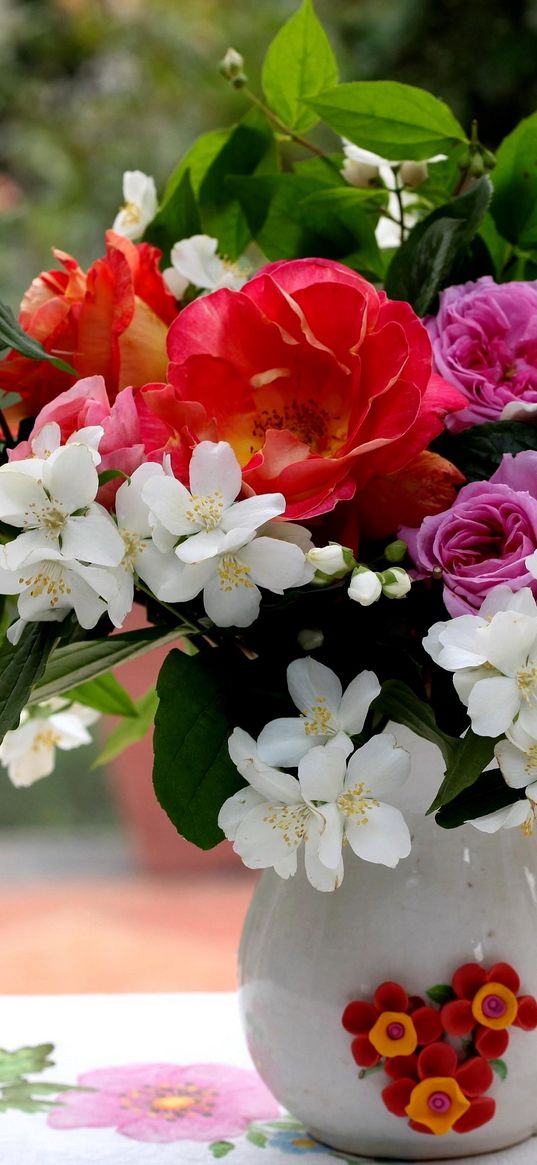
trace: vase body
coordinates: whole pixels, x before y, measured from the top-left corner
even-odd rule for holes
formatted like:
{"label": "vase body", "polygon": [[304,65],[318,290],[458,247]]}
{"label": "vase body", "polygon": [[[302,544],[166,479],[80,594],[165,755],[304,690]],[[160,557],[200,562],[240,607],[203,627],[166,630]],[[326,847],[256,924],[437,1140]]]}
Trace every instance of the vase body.
{"label": "vase body", "polygon": [[412,753],[412,773],[398,800],[413,837],[412,853],[395,870],[361,861],[346,849],[344,883],[335,893],[319,893],[308,884],[300,862],[297,875],[285,882],[269,870],[261,878],[246,921],[241,948],[241,1006],[247,1039],[256,1068],[278,1100],[321,1142],[349,1154],[414,1161],[452,1159],[494,1151],[520,1142],[537,1131],[537,1032],[510,1028],[510,1043],[504,1057],[509,1072],[505,1080],[496,1075],[488,1094],[496,1100],[496,1116],[481,1128],[464,1134],[424,1135],[410,1128],[407,1121],[390,1113],[382,1102],[382,1089],[391,1082],[382,1070],[362,1078],[349,1050],[353,1037],[342,1028],[341,1015],[350,1000],[372,1000],[377,985],[389,979],[403,985],[411,995],[424,996],[431,986],[448,983],[461,964],[476,962],[487,968],[500,961],[512,964],[521,976],[523,994],[537,995],[537,838],[525,837],[517,828],[488,836],[468,825],[446,832],[424,813],[441,782],[443,766],[437,749],[397,726],[397,741]]}

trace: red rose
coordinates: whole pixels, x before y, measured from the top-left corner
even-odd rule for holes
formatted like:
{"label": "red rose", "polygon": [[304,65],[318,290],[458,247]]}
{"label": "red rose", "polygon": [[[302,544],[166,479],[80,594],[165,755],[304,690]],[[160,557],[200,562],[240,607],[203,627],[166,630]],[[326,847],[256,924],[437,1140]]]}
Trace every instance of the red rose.
{"label": "red rose", "polygon": [[408,303],[391,301],[355,272],[337,263],[318,258],[269,264],[239,292],[224,289],[198,299],[183,310],[170,329],[167,346],[170,358],[167,410],[159,409],[155,385],[145,398],[147,407],[165,421],[168,446],[180,472],[201,432],[209,429],[232,445],[243,468],[244,483],[256,493],[282,492],[287,500],[286,517],[307,519],[332,509],[340,499],[349,499],[375,475],[395,472],[413,459],[441,431],[446,414],[463,406],[464,400],[456,389],[431,374],[431,345],[425,328]]}
{"label": "red rose", "polygon": [[161,252],[145,243],[137,245],[109,230],[106,235],[107,253],[84,273],[73,258],[60,251],[52,252],[65,269],[44,272],[35,279],[23,298],[19,319],[22,326],[29,335],[40,341],[47,352],[57,354],[76,370],[77,377],[62,372],[47,362],[31,360],[13,351],[0,366],[0,388],[20,393],[24,401],[17,409],[18,416],[35,416],[43,406],[72,385],[78,378],[101,374],[105,379],[110,402],[125,386],[138,386],[165,376],[166,362],[165,344],[167,328],[177,314],[176,302],[166,289],[158,265]]}

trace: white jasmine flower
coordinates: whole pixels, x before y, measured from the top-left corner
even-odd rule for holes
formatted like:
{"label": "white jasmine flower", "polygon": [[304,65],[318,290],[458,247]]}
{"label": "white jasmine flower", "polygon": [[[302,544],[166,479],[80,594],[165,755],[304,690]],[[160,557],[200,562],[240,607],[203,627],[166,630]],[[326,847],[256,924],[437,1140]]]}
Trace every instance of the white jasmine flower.
{"label": "white jasmine flower", "polygon": [[164,471],[157,463],[146,463],[135,470],[129,479],[122,484],[116,493],[115,509],[119,533],[123,541],[124,551],[122,560],[115,573],[119,589],[109,605],[109,615],[116,626],[121,626],[132,607],[134,598],[134,577],[135,573],[146,584],[157,598],[162,597],[161,591],[167,592],[169,588],[180,584],[183,569],[172,548],[166,552],[158,549],[153,540],[148,507],[142,496],[142,490],[147,481],[156,477],[162,479]]}
{"label": "white jasmine flower", "polygon": [[19,595],[17,606],[20,618],[7,630],[7,639],[14,644],[18,642],[27,623],[38,621],[61,621],[73,610],[81,626],[87,629],[94,627],[118,592],[118,584],[113,571],[64,559],[60,553],[51,549],[44,558],[40,549],[28,556],[23,566],[14,571],[5,568],[0,557],[0,594]]}
{"label": "white jasmine flower", "polygon": [[474,733],[494,737],[509,731],[515,722],[531,735],[537,737],[537,605],[529,588],[523,588],[514,594],[505,586],[490,591],[477,616],[465,615],[433,626],[424,640],[424,647],[440,666],[455,672],[454,683],[459,696],[468,709]]}
{"label": "white jasmine flower", "polygon": [[146,228],[156,215],[158,207],[158,199],[154,179],[141,171],[125,171],[123,178],[123,196],[125,201],[118,213],[113,224],[113,231],[132,240],[142,238]]}
{"label": "white jasmine flower", "polygon": [[279,718],[268,723],[261,732],[258,741],[259,756],[269,765],[295,767],[308,750],[343,734],[344,740],[361,732],[371,704],[380,692],[380,684],[373,672],[363,671],[352,681],[344,692],[339,678],[330,668],[310,657],[292,661],[287,670],[287,679],[290,696],[302,715],[295,718]]}
{"label": "white jasmine flower", "polygon": [[150,479],[143,488],[142,496],[149,508],[154,542],[159,549],[169,551],[175,544],[175,553],[182,566],[181,576],[161,586],[159,597],[172,602],[187,602],[202,592],[206,614],[219,626],[249,626],[257,617],[261,599],[260,586],[279,595],[288,588],[303,585],[305,555],[297,542],[258,534],[259,529],[285,510],[285,500],[282,494],[254,495],[242,501],[235,501],[242,488],[241,468],[231,447],[225,442],[203,441],[195,447],[190,464],[190,491],[169,473]]}
{"label": "white jasmine flower", "polygon": [[325,746],[314,747],[299,762],[298,779],[265,764],[259,759],[254,740],[237,728],[230,739],[230,753],[251,786],[224,802],[219,817],[219,824],[246,865],[252,868],[273,867],[280,876],[288,877],[296,873],[298,849],[304,841],[306,876],[315,888],[325,891],[336,889],[343,879],[342,847],[346,840],[356,855],[365,860],[393,867],[411,851],[410,834],[400,810],[378,799],[398,789],[408,776],[411,761],[406,751],[395,746],[395,738],[385,735],[375,736],[346,762],[353,745],[337,736]]}
{"label": "white jasmine flower", "polygon": [[316,571],[320,571],[322,575],[343,577],[353,569],[355,561],[351,550],[331,541],[327,546],[319,547],[314,547],[307,553],[308,560],[314,567]]}
{"label": "white jasmine flower", "polygon": [[348,595],[350,599],[357,602],[363,606],[369,606],[380,598],[382,591],[382,585],[377,574],[365,567],[362,567],[353,573],[348,589]]}
{"label": "white jasmine flower", "polygon": [[175,243],[171,251],[171,267],[166,268],[163,273],[164,280],[169,290],[177,299],[181,299],[189,284],[204,291],[212,291],[223,288],[238,290],[242,287],[252,273],[250,266],[243,259],[233,263],[217,255],[218,240],[206,235],[195,235]]}
{"label": "white jasmine flower", "polygon": [[[46,460],[62,445],[62,438],[61,429],[57,422],[47,422],[29,442],[31,456],[39,459]],[[66,441],[66,445],[84,445],[90,450],[94,466],[100,465],[101,458],[98,449],[100,441],[105,432],[102,426],[87,426],[72,433]],[[23,461],[12,461],[13,468],[23,465]]]}
{"label": "white jasmine flower", "polygon": [[[389,216],[381,215],[375,232],[379,247],[384,248],[398,247],[401,243],[401,227],[399,222],[401,212],[399,198],[404,211],[404,225],[406,230],[410,229],[418,222],[418,217],[412,210],[416,203],[415,195],[402,187],[406,185],[413,188],[422,183],[428,176],[427,166],[446,159],[446,155],[437,155],[424,162],[417,163],[387,159],[373,152],[355,145],[342,138],[344,161],[341,173],[350,185],[365,187],[375,185],[377,178],[381,179],[389,194],[386,210]],[[398,186],[402,188],[398,197],[395,192]]]}
{"label": "white jasmine flower", "polygon": [[33,715],[26,709],[22,711],[19,727],[6,733],[0,747],[0,763],[6,767],[10,781],[17,787],[28,787],[38,780],[50,774],[54,770],[56,749],[66,751],[91,743],[92,737],[86,728],[99,720],[100,714],[94,710],[76,703],[68,705],[63,699],[37,705]]}
{"label": "white jasmine flower", "polygon": [[0,467],[0,520],[9,525],[22,528],[23,532],[3,547],[4,565],[9,570],[16,570],[38,552],[42,559],[48,558],[53,550],[67,559],[80,560],[101,566],[118,566],[123,554],[123,544],[112,519],[105,509],[94,501],[99,485],[98,477],[91,450],[83,445],[72,444],[57,448],[45,459],[31,458],[18,462],[10,462]]}
{"label": "white jasmine flower", "polygon": [[381,574],[382,592],[386,597],[394,599],[399,599],[405,596],[411,590],[411,580],[409,575],[404,569],[397,567],[393,567]]}

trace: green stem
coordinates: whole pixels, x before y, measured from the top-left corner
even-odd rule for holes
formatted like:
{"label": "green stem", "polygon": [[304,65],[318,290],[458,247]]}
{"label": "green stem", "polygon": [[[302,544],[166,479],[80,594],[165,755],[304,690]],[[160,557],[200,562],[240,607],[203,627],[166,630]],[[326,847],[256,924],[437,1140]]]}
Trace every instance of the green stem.
{"label": "green stem", "polygon": [[172,605],[156,597],[150,589],[144,585],[138,577],[136,584],[136,588],[146,594],[153,601],[173,615],[175,619],[181,618],[182,622],[178,624],[177,629],[178,634],[185,633],[183,634],[206,636],[207,632],[204,628],[192,621],[184,618],[184,616],[179,616],[176,608]]}
{"label": "green stem", "polygon": [[404,208],[402,198],[402,193],[403,189],[399,184],[398,179],[396,175],[396,183],[394,193],[395,193],[399,209],[399,215],[398,224],[400,228],[400,239],[401,245],[405,242],[405,227]]}
{"label": "green stem", "polygon": [[298,134],[283,122],[259,97],[246,87],[241,90],[247,98],[271,121],[273,125],[298,145],[312,153],[321,160],[333,170],[339,172],[338,168],[332,160],[318,147],[307,139]]}

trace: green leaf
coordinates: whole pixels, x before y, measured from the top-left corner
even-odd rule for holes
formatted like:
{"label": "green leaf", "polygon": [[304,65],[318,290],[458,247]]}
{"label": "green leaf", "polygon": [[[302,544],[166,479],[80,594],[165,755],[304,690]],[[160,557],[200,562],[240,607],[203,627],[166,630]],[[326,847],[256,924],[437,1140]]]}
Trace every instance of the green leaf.
{"label": "green leaf", "polygon": [[208,1148],[213,1157],[218,1159],[224,1157],[236,1147],[232,1142],[226,1141],[219,1141],[209,1144]]}
{"label": "green leaf", "polygon": [[452,987],[448,984],[436,984],[425,992],[427,996],[432,1002],[441,1006],[455,997]]}
{"label": "green leaf", "polygon": [[267,1144],[268,1139],[266,1135],[257,1129],[251,1127],[246,1134],[246,1139],[253,1144],[260,1148],[265,1148]]}
{"label": "green leaf", "polygon": [[154,749],[154,787],[159,802],[179,832],[186,838],[203,849],[210,849],[224,838],[216,820],[222,803],[239,789],[243,783],[229,757],[227,743],[231,727],[223,708],[224,695],[214,673],[207,665],[201,653],[191,660],[178,651],[171,651],[164,663],[157,682],[159,705],[155,720]]}
{"label": "green leaf", "polygon": [[373,81],[346,83],[306,101],[337,133],[364,148],[369,149],[390,160],[425,160],[437,153],[449,150],[454,144],[467,141],[466,134],[447,105],[425,90],[397,82]]}
{"label": "green leaf", "polygon": [[381,692],[374,703],[374,708],[396,723],[402,724],[413,731],[418,735],[436,745],[441,751],[447,765],[454,759],[459,742],[456,738],[447,735],[438,728],[432,707],[417,696],[405,683],[395,680],[388,680],[383,684]]}
{"label": "green leaf", "polygon": [[125,481],[129,479],[128,475],[119,469],[109,469],[98,474],[99,487],[107,484],[111,481],[120,478]]}
{"label": "green leaf", "polygon": [[24,1046],[12,1052],[0,1049],[0,1084],[5,1085],[17,1081],[21,1077],[29,1074],[40,1073],[54,1064],[50,1057],[54,1049],[54,1044],[43,1044],[32,1047]]}
{"label": "green leaf", "polygon": [[[169,630],[158,626],[146,630],[134,631],[105,638],[72,643],[57,648],[52,654],[44,671],[31,696],[30,703],[39,702],[64,693],[72,688],[100,676],[129,659],[133,659],[159,647],[163,647],[177,640],[181,634],[181,628]],[[0,691],[3,682],[0,678]]]}
{"label": "green leaf", "polygon": [[311,0],[304,0],[299,9],[283,25],[269,46],[262,69],[262,86],[268,105],[285,124],[297,132],[303,132],[317,123],[319,117],[304,105],[304,98],[311,98],[337,84],[339,75],[337,62],[323,27],[317,17]]}
{"label": "green leaf", "polygon": [[58,634],[58,624],[46,622],[36,622],[26,628],[19,643],[14,647],[5,640],[0,649],[0,741],[8,730],[18,727],[21,710],[30,702],[33,687],[43,675],[50,654]]}
{"label": "green leaf", "polygon": [[135,718],[129,718],[122,723],[109,735],[103,748],[92,765],[92,769],[108,764],[129,747],[145,737],[153,723],[158,705],[158,697],[155,689],[151,689],[135,703]]}
{"label": "green leaf", "polygon": [[491,770],[483,772],[471,786],[464,790],[438,811],[435,818],[437,824],[446,829],[458,828],[465,823],[509,806],[525,796],[524,792],[510,789],[499,770]]}
{"label": "green leaf", "polygon": [[202,232],[200,215],[192,185],[190,170],[187,169],[164,202],[145,232],[144,239],[161,248],[167,260],[171,249],[176,242]]}
{"label": "green leaf", "polygon": [[424,315],[431,307],[438,292],[452,281],[456,265],[468,247],[487,211],[492,194],[492,187],[489,179],[484,175],[473,188],[447,204],[436,209],[414,228],[403,245],[396,251],[386,277],[386,291],[391,298],[406,300],[411,303],[418,315]]}
{"label": "green leaf", "polygon": [[103,714],[132,718],[136,718],[138,712],[129,694],[112,674],[108,673],[69,690],[65,695],[74,701],[94,709]]}
{"label": "green leaf", "polygon": [[252,235],[247,218],[232,188],[227,182],[228,177],[235,175],[246,175],[277,170],[277,155],[274,135],[265,117],[254,108],[236,126],[205,174],[199,188],[199,206],[204,231],[217,239],[219,253],[234,261],[241,256],[251,239]]}
{"label": "green leaf", "polygon": [[165,211],[169,203],[175,198],[177,189],[188,171],[193,192],[197,198],[202,180],[213,162],[231,136],[234,127],[224,129],[211,131],[200,136],[187,151],[172,173],[165,189],[159,212]]}
{"label": "green leaf", "polygon": [[494,1059],[489,1061],[490,1066],[493,1070],[500,1078],[504,1082],[508,1075],[508,1067],[503,1059]]}
{"label": "green leaf", "polygon": [[474,784],[481,775],[494,756],[494,747],[501,737],[493,738],[476,735],[470,727],[464,736],[459,742],[453,758],[448,762],[444,779],[437,795],[427,813],[434,812],[450,802],[462,792]]}
{"label": "green leaf", "polygon": [[4,348],[13,349],[24,356],[36,360],[44,360],[52,364],[62,371],[72,375],[77,375],[76,371],[68,364],[62,360],[46,352],[40,343],[28,335],[20,325],[11,310],[7,305],[0,303],[0,350]]}
{"label": "green leaf", "polygon": [[494,172],[494,196],[491,211],[500,234],[510,241],[525,249],[537,247],[537,111],[529,117],[521,121],[515,129],[501,144],[496,155],[496,166]]}
{"label": "green leaf", "polygon": [[460,434],[452,435],[443,435],[435,444],[435,450],[441,452],[463,472],[469,482],[488,480],[501,463],[504,454],[509,453],[514,455],[527,450],[537,450],[537,428],[524,422],[510,421],[497,421],[473,426]]}

